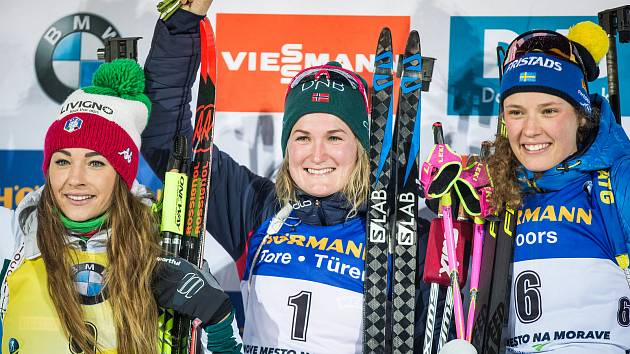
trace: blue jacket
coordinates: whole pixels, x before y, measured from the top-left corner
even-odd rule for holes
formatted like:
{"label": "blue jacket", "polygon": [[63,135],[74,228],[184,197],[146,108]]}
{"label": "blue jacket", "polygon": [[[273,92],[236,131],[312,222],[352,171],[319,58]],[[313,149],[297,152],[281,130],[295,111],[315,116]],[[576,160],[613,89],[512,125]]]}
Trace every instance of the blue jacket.
{"label": "blue jacket", "polygon": [[[198,23],[201,17],[179,9],[167,22],[158,21],[151,44],[151,50],[145,63],[146,93],[153,102],[152,114],[147,127],[142,135],[142,153],[156,174],[160,177],[164,176],[173,138],[178,132],[192,139],[191,112],[191,90],[200,63]],[[212,158],[211,190],[207,211],[207,230],[225,249],[235,261],[246,259],[248,239],[261,225],[278,211],[280,206],[271,180],[257,175],[214,146]],[[303,194],[299,196],[302,205],[311,205],[294,210],[293,215],[311,226],[326,226],[339,224],[345,220],[349,210],[338,195],[322,198],[316,203],[313,197]],[[428,222],[419,219],[419,238],[416,307],[416,352],[421,352],[430,287],[421,281],[428,230]],[[359,211],[357,217],[365,218],[365,209]],[[440,306],[442,306],[445,292],[441,293]],[[439,314],[436,323],[442,321]],[[437,342],[438,333],[433,336]],[[303,203],[309,199],[313,203]]]}
{"label": "blue jacket", "polygon": [[[616,123],[608,101],[594,93],[591,97],[592,104],[600,108],[599,128],[593,142],[583,152],[569,158],[546,172],[536,179],[533,172],[522,168],[518,174],[523,191],[527,193],[535,193],[539,191],[556,191],[583,178],[585,174],[592,174],[600,170],[609,170],[611,183],[622,227],[625,235],[630,235],[630,142],[622,126]],[[626,248],[630,248],[629,243]]]}
{"label": "blue jacket", "polygon": [[601,111],[598,127],[589,138],[590,144],[578,147],[578,152],[538,177],[522,167],[518,173],[524,194],[523,204],[518,213],[514,244],[512,287],[508,325],[507,352],[536,353],[544,347],[544,351],[564,353],[618,353],[630,349],[630,338],[627,331],[629,323],[625,315],[630,295],[626,274],[621,268],[626,267],[623,255],[627,254],[626,233],[620,224],[623,218],[628,218],[627,196],[630,143],[621,126],[616,123],[606,100],[593,94],[591,100]]}

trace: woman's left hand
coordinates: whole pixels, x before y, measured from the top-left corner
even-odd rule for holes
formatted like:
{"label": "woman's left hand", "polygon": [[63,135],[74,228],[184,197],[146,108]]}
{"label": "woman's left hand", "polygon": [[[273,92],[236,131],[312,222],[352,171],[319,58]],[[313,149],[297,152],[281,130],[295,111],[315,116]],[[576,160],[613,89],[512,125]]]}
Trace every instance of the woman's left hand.
{"label": "woman's left hand", "polygon": [[228,296],[222,289],[210,272],[202,270],[184,259],[178,257],[160,256],[154,271],[152,283],[153,294],[159,306],[172,309],[177,312],[201,320],[202,328],[222,321],[232,312],[233,306]]}

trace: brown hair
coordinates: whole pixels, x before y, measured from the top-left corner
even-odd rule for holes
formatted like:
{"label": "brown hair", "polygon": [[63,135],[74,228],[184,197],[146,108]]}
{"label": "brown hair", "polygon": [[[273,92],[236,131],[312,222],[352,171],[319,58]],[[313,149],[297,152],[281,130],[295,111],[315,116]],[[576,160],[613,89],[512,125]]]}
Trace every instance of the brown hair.
{"label": "brown hair", "polygon": [[[357,157],[355,166],[350,175],[347,182],[340,192],[344,195],[350,204],[351,210],[350,214],[356,212],[361,205],[367,200],[369,189],[369,159],[365,150],[357,139]],[[290,175],[289,168],[289,151],[287,150],[281,166],[277,174],[275,186],[276,194],[282,206],[298,202],[296,192],[297,186]]]}
{"label": "brown hair", "polygon": [[[117,175],[111,205],[108,210],[108,226],[107,258],[109,263],[105,277],[104,290],[110,303],[117,335],[117,352],[122,353],[153,353],[157,351],[157,306],[151,290],[151,275],[160,251],[157,222],[151,210],[130,192],[123,180]],[[76,254],[71,251],[64,236],[66,231],[58,215],[58,207],[48,176],[37,209],[37,242],[46,267],[49,293],[65,333],[79,347],[86,353],[95,353],[93,336],[84,324],[82,310],[75,285],[72,267],[76,262]]]}
{"label": "brown hair", "polygon": [[[521,165],[512,150],[508,138],[498,133],[493,143],[494,151],[488,158],[488,167],[493,180],[494,190],[492,197],[494,206],[498,212],[503,211],[506,205],[513,209],[519,208],[522,203],[522,196],[521,189],[517,180],[517,172]],[[578,150],[582,151],[588,147],[589,141],[599,121],[600,115],[599,108],[594,107],[590,115],[580,109],[575,110],[578,121],[585,122],[579,125],[576,138],[578,146]],[[505,119],[502,111],[499,116],[499,122]]]}

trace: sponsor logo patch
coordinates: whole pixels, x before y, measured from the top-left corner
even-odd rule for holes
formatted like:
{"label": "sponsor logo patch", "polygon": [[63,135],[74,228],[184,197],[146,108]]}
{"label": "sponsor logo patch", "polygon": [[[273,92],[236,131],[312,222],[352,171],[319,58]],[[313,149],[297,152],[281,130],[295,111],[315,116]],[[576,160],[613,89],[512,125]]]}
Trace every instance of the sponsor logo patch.
{"label": "sponsor logo patch", "polygon": [[80,130],[83,124],[83,120],[78,117],[74,117],[68,120],[67,120],[64,126],[64,130],[70,133]]}

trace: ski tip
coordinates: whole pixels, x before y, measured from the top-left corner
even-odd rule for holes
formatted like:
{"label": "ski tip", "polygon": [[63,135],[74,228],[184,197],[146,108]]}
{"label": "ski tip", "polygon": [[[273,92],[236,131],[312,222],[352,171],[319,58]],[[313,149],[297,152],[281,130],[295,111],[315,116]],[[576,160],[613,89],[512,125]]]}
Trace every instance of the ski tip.
{"label": "ski tip", "polygon": [[409,33],[408,37],[405,50],[405,55],[407,56],[416,54],[420,53],[420,38],[418,33],[416,30],[413,30]]}
{"label": "ski tip", "polygon": [[434,143],[437,144],[444,144],[444,138],[443,133],[442,126],[441,122],[435,122],[433,125]]}
{"label": "ski tip", "polygon": [[392,37],[391,30],[387,27],[383,27],[381,31],[379,36],[377,48],[377,52],[386,51],[392,52]]}

